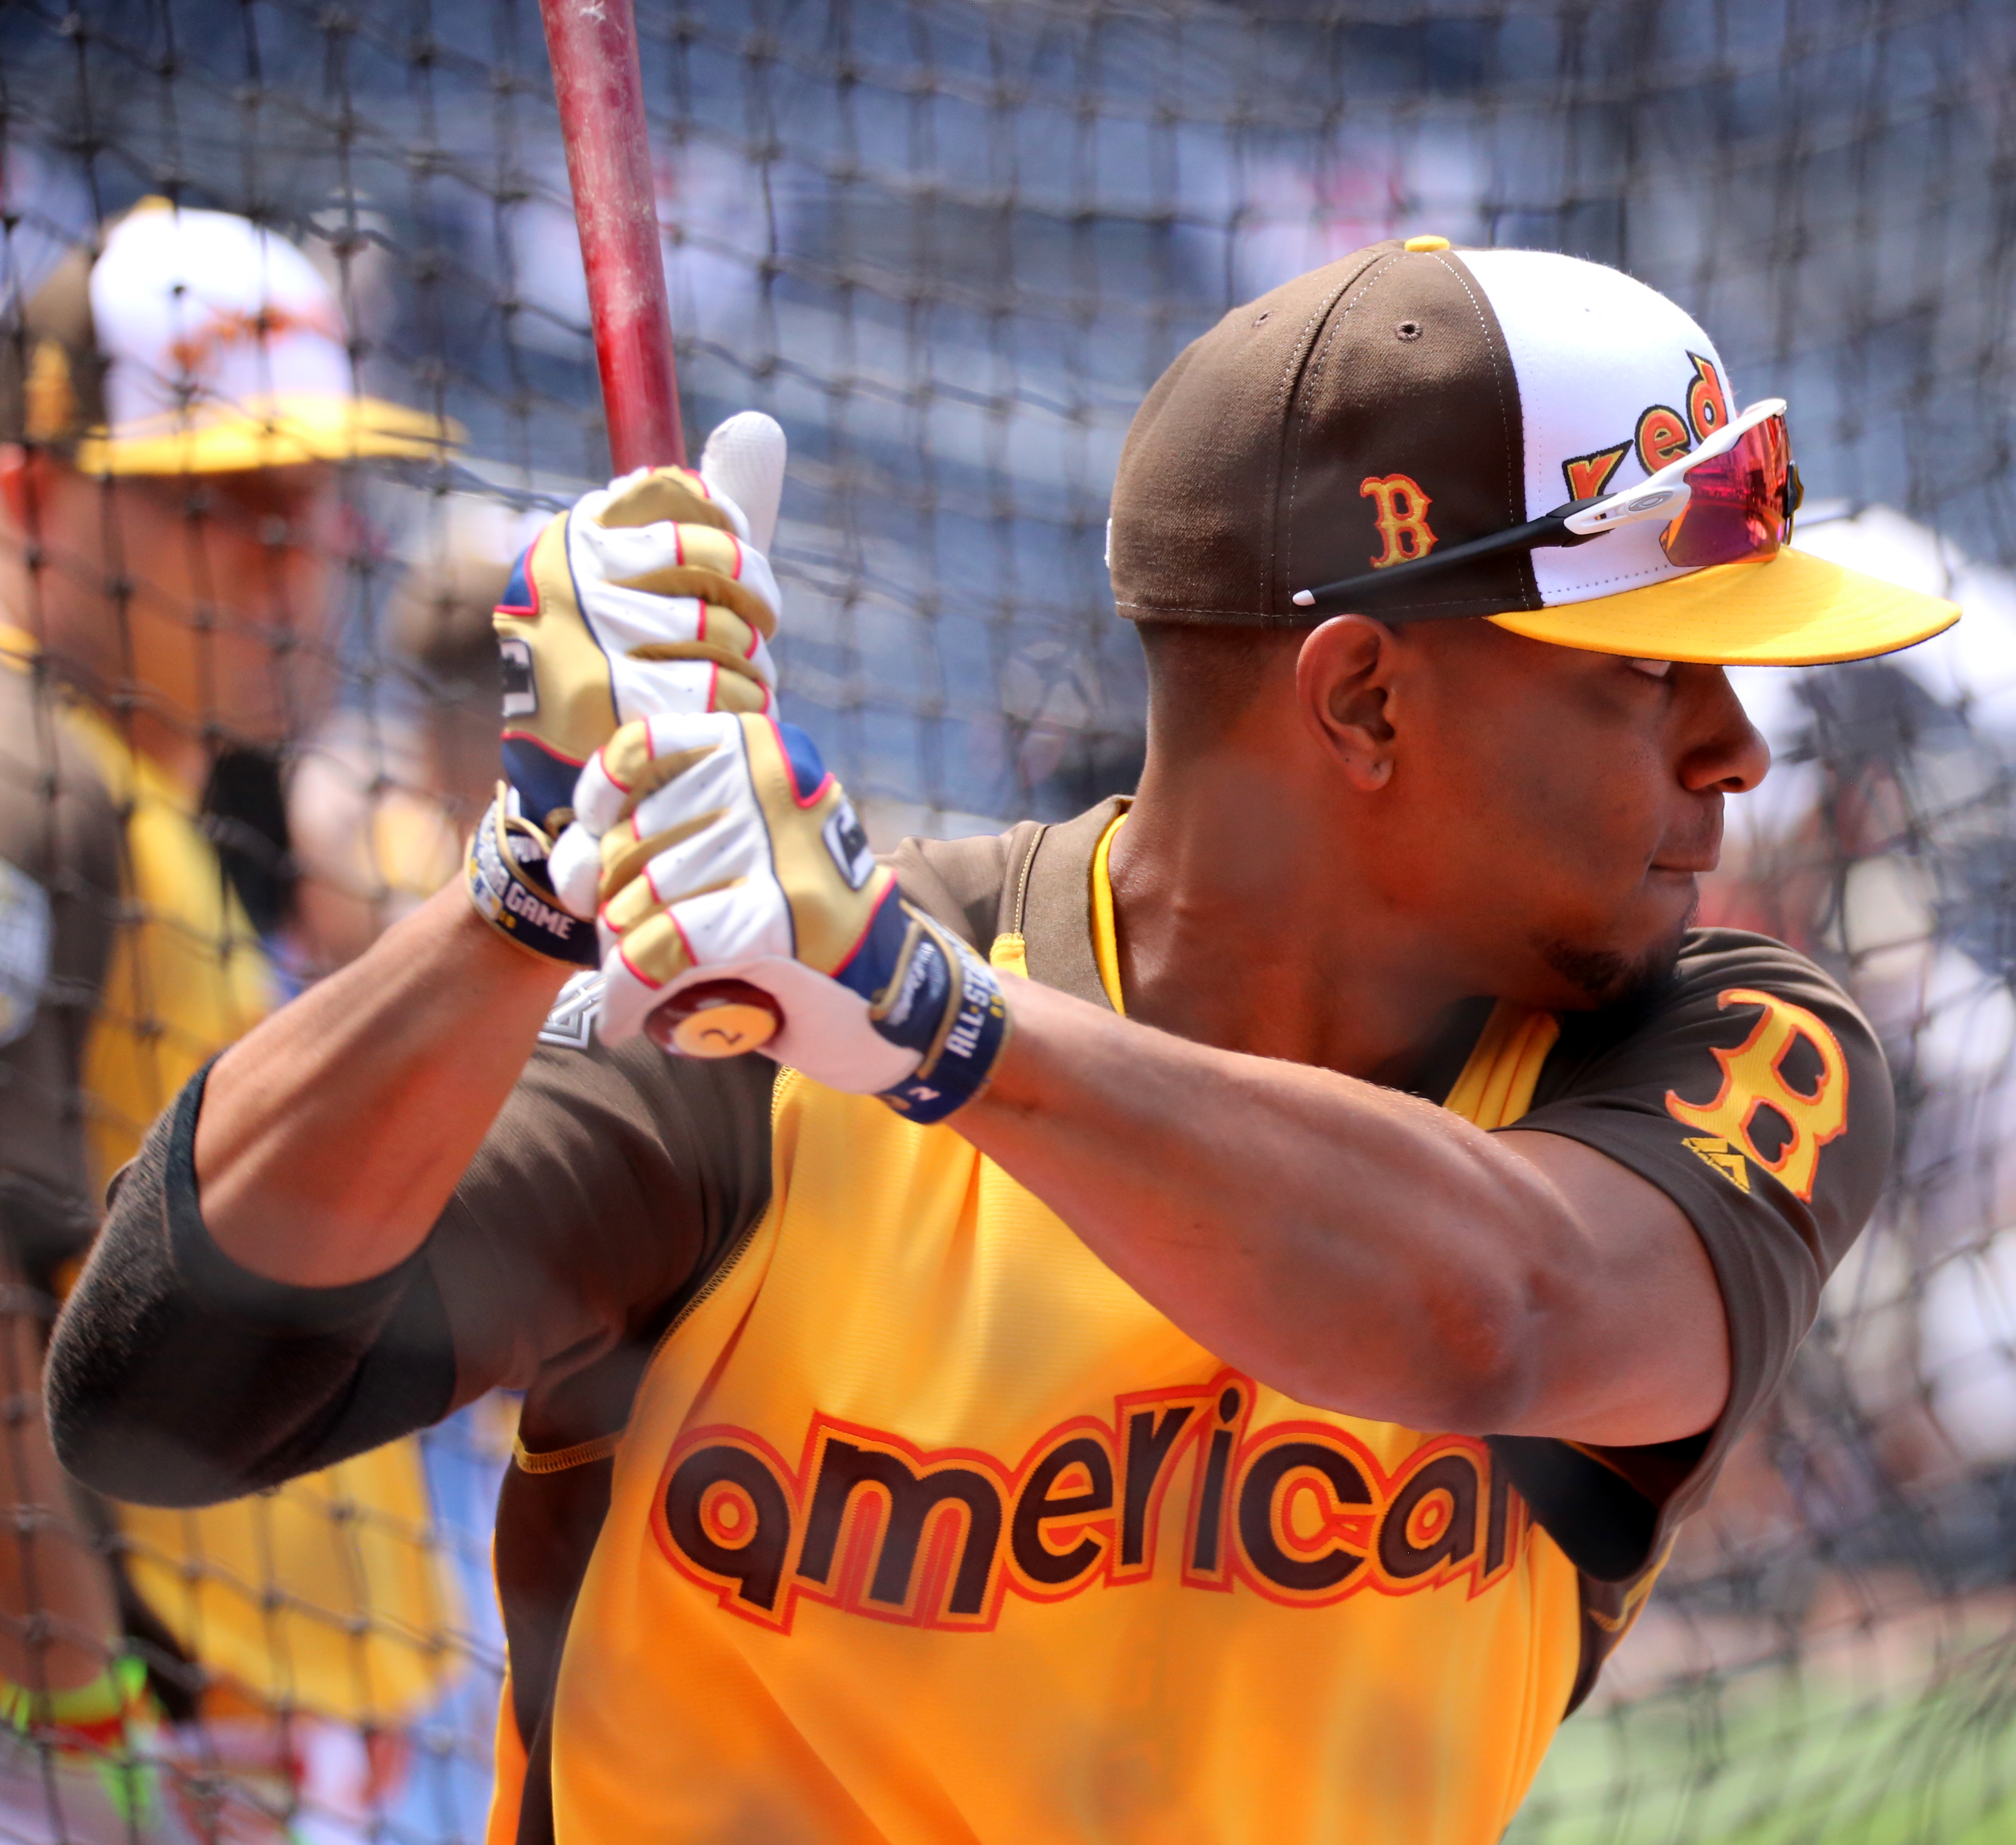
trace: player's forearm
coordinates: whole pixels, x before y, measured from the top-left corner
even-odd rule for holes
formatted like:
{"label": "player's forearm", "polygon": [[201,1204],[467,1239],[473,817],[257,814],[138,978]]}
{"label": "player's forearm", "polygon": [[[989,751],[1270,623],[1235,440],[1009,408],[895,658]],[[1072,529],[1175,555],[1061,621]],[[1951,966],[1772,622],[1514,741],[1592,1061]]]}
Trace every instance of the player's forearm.
{"label": "player's forearm", "polygon": [[1303,1402],[1435,1428],[1509,1430],[1520,1424],[1544,1387],[1549,1322],[1570,1319],[1600,1265],[1586,1232],[1539,1173],[1489,1136],[1427,1102],[1327,1072],[1215,1050],[1121,1021],[1047,989],[1016,982],[1010,994],[1017,1031],[985,1097],[953,1119],[963,1133],[1057,1212],[1118,1274],[1207,1347]]}
{"label": "player's forearm", "polygon": [[475,915],[458,882],[392,929],[365,954],[269,1018],[225,1054],[211,1074],[196,1136],[196,1163],[205,1225],[222,1250],[254,1273],[301,1286],[336,1286],[387,1271],[418,1248],[445,1205],[534,1048],[539,1027],[569,969],[511,946]]}

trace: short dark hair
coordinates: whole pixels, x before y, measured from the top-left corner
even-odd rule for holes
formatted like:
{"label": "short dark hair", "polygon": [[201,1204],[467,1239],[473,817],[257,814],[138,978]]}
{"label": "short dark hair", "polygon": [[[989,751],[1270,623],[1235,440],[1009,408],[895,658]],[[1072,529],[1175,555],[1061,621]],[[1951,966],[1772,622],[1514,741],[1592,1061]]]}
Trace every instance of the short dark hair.
{"label": "short dark hair", "polygon": [[1136,625],[1147,666],[1150,725],[1165,743],[1180,747],[1190,740],[1202,742],[1227,728],[1244,716],[1259,691],[1268,667],[1284,650],[1298,651],[1313,624],[1266,626],[1142,621]]}

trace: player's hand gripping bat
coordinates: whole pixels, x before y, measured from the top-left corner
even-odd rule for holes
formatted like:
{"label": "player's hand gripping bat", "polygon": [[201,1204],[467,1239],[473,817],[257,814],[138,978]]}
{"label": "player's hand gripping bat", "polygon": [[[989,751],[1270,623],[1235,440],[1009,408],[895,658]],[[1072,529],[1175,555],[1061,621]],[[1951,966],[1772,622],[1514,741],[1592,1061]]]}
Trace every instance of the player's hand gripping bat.
{"label": "player's hand gripping bat", "polygon": [[[733,979],[781,1003],[782,1025],[763,1048],[831,1088],[880,1095],[915,1121],[941,1120],[984,1088],[1008,1035],[1006,1005],[992,970],[952,930],[905,902],[890,869],[877,863],[845,794],[804,732],[754,713],[671,711],[625,725],[592,754],[575,784],[576,816],[552,860],[555,890],[577,914],[596,905],[606,955],[598,1033],[616,1046],[695,987]],[[723,1033],[723,1052],[741,1048],[729,1005],[689,1015],[686,1029]]]}
{"label": "player's hand gripping bat", "polygon": [[[613,466],[617,475],[685,460],[632,0],[540,0],[582,250]],[[689,1055],[725,1056],[760,1047],[781,1026],[781,1012],[770,996],[738,981],[715,981],[690,987],[658,1009],[645,1027],[655,1042]],[[782,477],[782,430],[772,443],[745,432],[716,454],[712,441],[702,470],[740,506],[757,550],[768,550]]]}

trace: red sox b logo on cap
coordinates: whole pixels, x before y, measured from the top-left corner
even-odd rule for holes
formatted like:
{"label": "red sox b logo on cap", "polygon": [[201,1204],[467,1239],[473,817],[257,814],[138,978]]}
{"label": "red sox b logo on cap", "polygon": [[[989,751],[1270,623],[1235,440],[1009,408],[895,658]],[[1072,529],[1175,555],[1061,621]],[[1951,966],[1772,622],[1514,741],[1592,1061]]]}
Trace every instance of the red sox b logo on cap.
{"label": "red sox b logo on cap", "polygon": [[1410,476],[1398,473],[1381,477],[1366,477],[1361,482],[1360,495],[1375,502],[1377,525],[1383,548],[1369,561],[1375,570],[1424,557],[1438,541],[1426,519],[1432,500]]}
{"label": "red sox b logo on cap", "polygon": [[[1607,492],[1624,459],[1635,451],[1640,466],[1648,476],[1658,472],[1726,424],[1730,418],[1726,395],[1715,361],[1690,351],[1685,354],[1694,372],[1685,394],[1685,412],[1655,402],[1640,412],[1631,438],[1564,461],[1561,466],[1571,500],[1594,500]],[[1432,499],[1409,474],[1396,473],[1363,479],[1359,495],[1374,502],[1381,549],[1368,560],[1375,570],[1424,558],[1438,542],[1427,519]]]}

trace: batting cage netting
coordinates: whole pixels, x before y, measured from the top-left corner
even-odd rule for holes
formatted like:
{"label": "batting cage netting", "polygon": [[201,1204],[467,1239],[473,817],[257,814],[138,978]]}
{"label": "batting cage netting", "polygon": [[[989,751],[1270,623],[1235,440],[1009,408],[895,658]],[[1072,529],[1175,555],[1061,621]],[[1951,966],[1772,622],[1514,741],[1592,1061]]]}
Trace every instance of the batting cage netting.
{"label": "batting cage netting", "polygon": [[[782,421],[791,451],[777,546],[783,702],[847,782],[877,843],[1067,815],[1132,782],[1143,758],[1143,674],[1102,562],[1106,502],[1129,418],[1162,368],[1229,306],[1370,241],[1398,235],[1568,251],[1628,268],[1710,329],[1741,394],[1789,399],[1806,493],[1800,545],[1965,606],[1955,631],[1892,660],[1735,674],[1778,765],[1734,815],[1708,915],[1777,934],[1844,979],[1882,1034],[1902,1104],[1895,1178],[1766,1425],[1744,1444],[1590,1701],[1564,1728],[1511,1836],[1539,1841],[1958,1841],[2016,1832],[2016,509],[2015,11],[1938,0],[639,0],[639,23],[686,427],[759,407]],[[104,797],[114,931],[101,983],[72,978],[89,890],[34,891],[0,861],[0,1038],[60,1012],[74,1056],[15,1066],[0,1097],[11,1492],[20,1560],[0,1558],[0,1678],[24,1686],[0,1732],[0,1839],[451,1840],[481,1837],[503,1649],[488,1577],[488,1529],[516,1406],[487,1398],[433,1432],[249,1502],[185,1513],[65,1500],[34,1406],[42,1336],[90,1227],[63,1203],[70,1135],[92,1196],[201,1061],[446,881],[495,778],[498,674],[487,613],[528,533],[607,470],[585,290],[537,5],[524,0],[5,0],[0,5],[0,314],[20,438],[59,445],[104,413],[74,351],[28,311],[81,281],[115,231],[168,207],[243,214],[311,269],[349,354],[341,388],[403,412],[410,441],[341,470],[339,513],[304,537],[283,502],[253,507],[254,588],[195,581],[172,537],[122,530],[107,498],[9,509],[0,745],[13,840],[99,824],[64,804],[78,762]],[[71,1710],[36,1663],[77,1639],[107,1559],[119,1603],[118,1702]],[[175,584],[190,645],[163,636],[148,577]]]}

